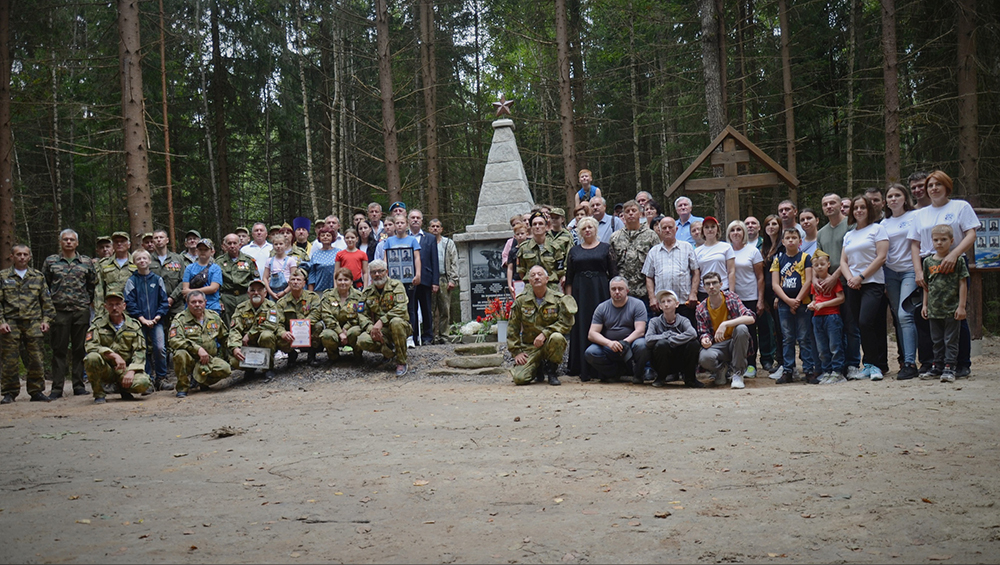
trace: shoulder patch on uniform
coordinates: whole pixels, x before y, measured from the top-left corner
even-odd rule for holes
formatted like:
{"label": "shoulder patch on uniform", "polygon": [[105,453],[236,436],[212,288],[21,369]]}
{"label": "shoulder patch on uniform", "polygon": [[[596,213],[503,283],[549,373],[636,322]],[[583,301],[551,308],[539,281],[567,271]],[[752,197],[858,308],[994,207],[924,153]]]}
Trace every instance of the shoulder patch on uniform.
{"label": "shoulder patch on uniform", "polygon": [[[177,327],[172,326],[170,329],[169,336],[170,337],[175,337],[177,334]],[[88,340],[89,338],[89,333],[88,335]]]}
{"label": "shoulder patch on uniform", "polygon": [[85,339],[86,341],[90,341],[92,339],[93,335],[93,331],[88,331]]}

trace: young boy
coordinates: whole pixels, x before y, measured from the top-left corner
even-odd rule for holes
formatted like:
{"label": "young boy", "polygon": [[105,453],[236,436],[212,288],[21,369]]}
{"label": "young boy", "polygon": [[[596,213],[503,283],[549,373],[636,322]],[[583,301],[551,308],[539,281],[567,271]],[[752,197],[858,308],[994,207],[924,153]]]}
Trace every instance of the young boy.
{"label": "young boy", "polygon": [[[847,381],[842,374],[845,362],[845,353],[842,346],[843,326],[839,313],[839,306],[845,302],[844,292],[840,282],[836,281],[833,287],[826,293],[814,282],[812,286],[812,300],[808,306],[813,315],[812,322],[817,348],[816,355],[819,359],[823,374],[819,378],[818,384],[834,384]],[[811,258],[815,281],[827,279],[831,263],[829,255],[821,250],[815,252]]]}
{"label": "young boy", "polygon": [[779,319],[783,338],[783,356],[784,364],[782,376],[777,380],[777,384],[787,384],[792,382],[795,368],[795,345],[797,340],[806,381],[814,380],[818,383],[818,376],[810,334],[812,330],[810,310],[806,307],[809,302],[809,292],[812,281],[812,265],[811,258],[799,250],[801,239],[797,229],[790,228],[783,231],[782,238],[784,250],[776,256],[771,267],[773,289],[778,300]]}
{"label": "young boy", "polygon": [[922,317],[928,320],[933,344],[934,362],[932,366],[918,376],[922,379],[932,379],[940,377],[941,382],[955,382],[955,366],[958,354],[961,320],[966,319],[967,285],[965,279],[970,276],[964,256],[959,257],[952,272],[942,273],[941,264],[951,250],[954,234],[951,226],[942,224],[934,227],[931,233],[935,253],[923,259],[923,271],[926,284],[923,295]]}
{"label": "young boy", "polygon": [[657,374],[652,386],[663,387],[669,382],[676,380],[679,372],[686,386],[694,388],[705,387],[695,376],[699,353],[698,334],[687,317],[675,315],[679,301],[676,294],[671,290],[662,290],[655,295],[662,314],[650,319],[646,332],[647,347],[652,354],[653,367]]}
{"label": "young boy", "polygon": [[166,383],[167,373],[166,346],[164,323],[170,308],[164,280],[150,270],[151,256],[146,250],[140,249],[132,254],[132,260],[137,269],[126,282],[124,291],[127,314],[139,322],[143,331],[148,352],[145,363],[145,373],[154,377],[153,384],[144,394],[151,393],[155,390],[172,390],[173,386]]}

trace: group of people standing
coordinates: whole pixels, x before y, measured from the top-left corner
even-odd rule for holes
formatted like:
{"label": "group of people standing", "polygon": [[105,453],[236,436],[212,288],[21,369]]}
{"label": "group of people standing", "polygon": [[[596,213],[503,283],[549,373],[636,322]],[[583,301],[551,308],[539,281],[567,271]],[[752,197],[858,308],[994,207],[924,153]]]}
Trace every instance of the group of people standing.
{"label": "group of people standing", "polygon": [[[27,388],[31,401],[48,401],[62,397],[68,373],[74,395],[87,395],[87,380],[96,403],[102,403],[109,392],[126,398],[171,389],[182,399],[192,390],[205,390],[240,368],[251,379],[261,370],[265,379],[273,378],[273,359],[279,350],[293,364],[302,350],[316,364],[316,353],[325,349],[331,363],[349,352],[357,360],[364,350],[379,353],[394,363],[397,376],[407,373],[407,349],[444,335],[450,322],[450,294],[458,285],[457,249],[437,219],[430,221],[430,233],[423,232],[423,214],[397,201],[384,221],[377,202],[353,217],[353,227],[341,234],[339,217],[329,216],[316,222],[316,239],[310,240],[311,221],[305,217],[270,229],[261,222],[226,235],[218,255],[213,241],[190,229],[185,235],[185,252],[171,253],[165,229],[139,235],[143,245],[132,252],[130,235],[124,231],[97,238],[97,258],[78,253],[79,235],[72,228],[60,232],[60,252],[46,258],[40,271],[31,267],[31,249],[20,243],[12,248],[13,267],[0,272],[0,355],[2,359],[2,404],[12,403],[20,391],[19,360],[27,369]],[[47,336],[53,349],[51,389],[45,393],[41,344]],[[386,259],[387,250],[406,248],[407,263],[391,279]],[[247,359],[251,347],[267,350],[265,362]],[[171,357],[177,383],[168,381],[167,359]]]}
{"label": "group of people standing", "polygon": [[[731,221],[724,229],[715,218],[693,216],[691,200],[683,196],[673,201],[676,217],[661,215],[661,206],[645,191],[607,213],[607,204],[584,169],[568,236],[562,209],[539,206],[528,215],[510,218],[514,235],[504,252],[510,291],[515,296],[507,344],[515,358],[514,381],[520,385],[540,380],[559,385],[556,370],[564,350],[569,349],[567,373],[584,381],[626,379],[659,387],[677,379],[692,387],[705,386],[696,376],[700,367],[715,384],[740,388],[761,369],[782,385],[799,380],[813,384],[831,384],[860,379],[882,380],[888,372],[887,319],[893,319],[899,352],[899,381],[918,377],[951,382],[970,373],[970,336],[966,316],[968,266],[963,255],[972,249],[979,222],[968,202],[951,199],[952,181],[943,171],[912,174],[908,186],[893,183],[885,193],[875,187],[849,199],[830,193],[822,197],[823,228],[815,211],[784,200],[762,223],[755,217]],[[540,331],[541,323],[552,324],[550,331]],[[801,371],[794,358],[797,344]]]}

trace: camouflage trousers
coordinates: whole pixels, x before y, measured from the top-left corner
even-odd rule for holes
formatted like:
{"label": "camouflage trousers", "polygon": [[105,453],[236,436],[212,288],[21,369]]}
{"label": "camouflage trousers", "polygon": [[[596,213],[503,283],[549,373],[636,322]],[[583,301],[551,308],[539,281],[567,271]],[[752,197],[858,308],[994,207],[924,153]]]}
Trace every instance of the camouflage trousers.
{"label": "camouflage trousers", "polygon": [[20,390],[20,369],[19,358],[27,369],[27,390],[29,394],[43,393],[45,385],[43,366],[42,341],[43,337],[39,321],[23,320],[12,320],[8,322],[11,332],[7,334],[0,334],[0,359],[2,359],[2,377],[0,377],[0,394],[16,397]]}
{"label": "camouflage trousers", "polygon": [[196,382],[210,386],[230,376],[232,369],[229,363],[218,357],[212,357],[208,365],[203,364],[188,352],[183,350],[173,352],[173,365],[177,380],[176,391],[181,392],[187,392],[190,387],[192,374]]}
{"label": "camouflage trousers", "polygon": [[[321,340],[329,359],[332,361],[339,359],[340,353],[341,342],[338,334],[331,329],[326,329],[321,334]],[[347,340],[347,346],[350,346],[353,350],[355,358],[361,357],[362,351],[358,344],[359,338],[362,334],[360,326],[353,326],[346,330]]]}
{"label": "camouflage trousers", "polygon": [[383,327],[382,335],[385,342],[379,343],[374,341],[369,332],[364,332],[358,337],[357,346],[364,351],[375,352],[381,352],[384,357],[388,359],[395,357],[397,364],[407,365],[407,347],[406,340],[412,333],[412,327],[408,322],[400,318],[393,318],[387,327]]}
{"label": "camouflage trousers", "polygon": [[513,381],[517,385],[525,385],[531,383],[541,368],[542,362],[547,360],[559,365],[562,361],[567,345],[566,337],[560,333],[553,333],[546,340],[541,348],[532,348],[524,353],[529,357],[524,365],[515,365],[510,371]]}
{"label": "camouflage trousers", "polygon": [[127,392],[137,394],[142,394],[153,385],[146,372],[138,371],[134,373],[132,384],[130,388],[126,390],[121,388],[122,379],[126,371],[117,371],[112,363],[97,352],[90,352],[84,358],[84,366],[93,391],[94,398],[105,398],[104,386],[110,384],[119,385],[120,392]]}

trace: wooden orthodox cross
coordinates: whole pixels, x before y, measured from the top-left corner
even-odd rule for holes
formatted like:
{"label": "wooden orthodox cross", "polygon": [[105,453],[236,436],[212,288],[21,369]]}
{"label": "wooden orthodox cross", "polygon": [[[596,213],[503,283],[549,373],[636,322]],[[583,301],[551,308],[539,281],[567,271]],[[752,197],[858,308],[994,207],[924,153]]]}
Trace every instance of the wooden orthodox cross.
{"label": "wooden orthodox cross", "polygon": [[[797,201],[797,189],[799,182],[797,178],[768,156],[754,144],[731,126],[727,126],[677,179],[667,189],[666,196],[669,201],[674,192],[682,188],[687,192],[725,192],[725,214],[723,223],[740,218],[739,191],[744,190],[774,187],[782,182],[789,187],[789,197],[793,202]],[[722,167],[722,176],[692,179],[691,175],[710,158],[711,167]],[[739,165],[748,165],[752,158],[771,172],[751,174],[739,174]],[[722,151],[717,151],[721,145]]]}

